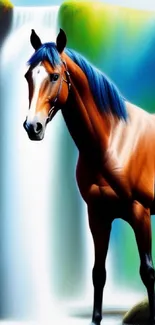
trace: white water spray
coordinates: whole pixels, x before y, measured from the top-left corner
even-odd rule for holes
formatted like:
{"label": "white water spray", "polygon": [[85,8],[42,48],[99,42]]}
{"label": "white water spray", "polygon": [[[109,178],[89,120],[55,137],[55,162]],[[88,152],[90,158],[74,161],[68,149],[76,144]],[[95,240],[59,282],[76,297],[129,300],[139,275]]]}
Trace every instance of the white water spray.
{"label": "white water spray", "polygon": [[3,302],[3,313],[6,318],[19,319],[30,319],[35,318],[51,319],[52,306],[51,285],[51,278],[49,260],[50,255],[49,228],[49,202],[50,198],[49,185],[50,155],[55,155],[56,149],[54,145],[51,154],[51,148],[56,136],[59,137],[59,131],[55,132],[61,127],[61,120],[57,118],[51,130],[47,130],[48,135],[42,143],[34,143],[29,140],[24,130],[22,125],[25,119],[28,106],[27,87],[24,77],[26,69],[26,63],[33,51],[30,45],[29,39],[32,27],[36,30],[45,42],[48,39],[54,40],[56,36],[56,23],[58,7],[42,8],[22,8],[14,8],[12,29],[3,46],[1,63],[3,67],[1,76],[3,84],[2,100],[3,104],[3,132],[0,138],[3,139],[3,186],[2,190],[3,200],[3,220],[2,239],[3,245],[2,266],[2,270],[4,277],[4,287],[6,302]]}

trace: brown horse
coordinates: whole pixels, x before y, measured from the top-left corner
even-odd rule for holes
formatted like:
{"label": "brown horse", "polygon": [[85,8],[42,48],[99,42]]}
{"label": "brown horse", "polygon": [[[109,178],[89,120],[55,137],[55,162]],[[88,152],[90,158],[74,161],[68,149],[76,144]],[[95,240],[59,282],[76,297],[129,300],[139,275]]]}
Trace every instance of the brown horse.
{"label": "brown horse", "polygon": [[60,108],[70,133],[79,151],[79,157],[77,165],[76,176],[80,192],[88,207],[89,223],[94,242],[95,252],[95,261],[93,271],[94,299],[94,306],[92,320],[93,324],[99,325],[102,318],[102,298],[106,277],[105,263],[108,247],[112,221],[116,218],[122,218],[130,224],[135,233],[140,257],[140,274],[148,293],[150,312],[150,325],[155,325],[154,288],[154,271],[151,253],[151,228],[150,215],[155,212],[154,188],[155,162],[155,117],[126,101],[112,82],[79,54],[71,50],[65,48],[67,39],[65,34],[61,29],[55,43],[48,43],[42,44],[36,33],[32,29],[31,42],[35,52],[28,62],[29,68],[25,76],[28,82],[29,92],[29,111],[24,126],[31,140],[41,140],[44,136],[46,126]]}

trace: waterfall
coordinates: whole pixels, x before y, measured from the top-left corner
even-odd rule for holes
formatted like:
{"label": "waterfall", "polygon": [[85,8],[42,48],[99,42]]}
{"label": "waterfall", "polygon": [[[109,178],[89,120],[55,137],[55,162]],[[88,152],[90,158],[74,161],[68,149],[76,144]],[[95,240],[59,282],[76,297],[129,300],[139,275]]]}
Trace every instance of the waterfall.
{"label": "waterfall", "polygon": [[86,235],[87,222],[86,213],[75,183],[75,168],[77,156],[77,152],[60,113],[54,119],[47,128],[44,140],[38,143],[30,141],[23,127],[28,107],[28,93],[26,81],[24,77],[27,67],[26,63],[34,51],[29,40],[32,27],[41,38],[42,42],[55,41],[57,33],[57,22],[58,6],[32,8],[14,7],[12,27],[3,45],[1,52],[1,80],[0,89],[2,106],[0,135],[1,139],[1,197],[2,201],[1,208],[1,230],[0,235],[2,246],[2,252],[0,256],[1,274],[0,318],[8,319],[29,320],[42,319],[47,324],[57,312],[57,304],[80,299],[84,298],[84,293],[91,282],[91,267],[86,269],[89,259],[87,252]]}
{"label": "waterfall", "polygon": [[60,118],[56,118],[52,128],[47,130],[48,135],[46,135],[45,140],[39,144],[29,141],[22,125],[28,108],[27,87],[24,77],[26,70],[26,63],[33,51],[30,45],[29,38],[31,29],[35,28],[37,32],[41,36],[43,41],[50,40],[54,40],[56,35],[56,24],[58,7],[34,8],[14,8],[14,14],[12,28],[3,46],[1,56],[1,66],[2,64],[1,78],[2,82],[1,87],[2,118],[1,122],[2,184],[1,188],[2,202],[2,217],[1,238],[2,242],[1,267],[1,318],[22,319],[32,319],[38,317],[49,318],[52,308],[51,282],[50,247],[49,217],[50,213],[49,202],[53,193],[50,189],[49,184],[55,173],[50,172],[51,155],[56,156],[56,136],[59,140],[60,135],[58,130],[62,128],[62,122]]}

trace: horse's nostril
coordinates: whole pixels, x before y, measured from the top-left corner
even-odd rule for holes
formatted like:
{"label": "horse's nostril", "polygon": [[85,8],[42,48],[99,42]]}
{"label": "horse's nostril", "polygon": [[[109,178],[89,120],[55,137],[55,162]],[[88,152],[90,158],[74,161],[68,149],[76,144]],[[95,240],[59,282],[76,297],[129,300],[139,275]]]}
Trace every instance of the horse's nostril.
{"label": "horse's nostril", "polygon": [[35,129],[36,133],[39,133],[42,129],[42,124],[38,122],[36,124],[36,128]]}

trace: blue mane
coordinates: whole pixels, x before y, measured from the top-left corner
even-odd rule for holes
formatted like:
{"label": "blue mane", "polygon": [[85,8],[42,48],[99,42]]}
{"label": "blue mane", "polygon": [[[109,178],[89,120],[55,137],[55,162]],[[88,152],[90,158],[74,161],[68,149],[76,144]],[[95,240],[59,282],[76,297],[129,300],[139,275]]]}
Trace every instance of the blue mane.
{"label": "blue mane", "polygon": [[[69,49],[65,49],[65,53],[80,67],[85,74],[88,80],[90,88],[92,92],[96,104],[101,111],[106,112],[110,112],[114,115],[121,119],[127,120],[127,113],[124,99],[119,91],[115,85],[100,71],[91,65],[83,56],[78,53],[74,51]],[[51,43],[46,43],[41,46],[33,55],[29,60],[28,64],[34,67],[40,62],[47,59],[54,68],[57,65],[61,65],[62,63],[55,44],[50,42]]]}
{"label": "blue mane", "polygon": [[49,43],[44,43],[31,57],[28,61],[27,63],[31,66],[34,67],[44,60],[48,60],[52,66],[53,67],[55,67],[57,65],[61,65],[61,59],[58,53],[56,46],[56,44],[51,42],[47,42]]}

